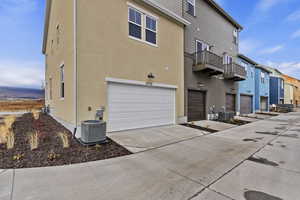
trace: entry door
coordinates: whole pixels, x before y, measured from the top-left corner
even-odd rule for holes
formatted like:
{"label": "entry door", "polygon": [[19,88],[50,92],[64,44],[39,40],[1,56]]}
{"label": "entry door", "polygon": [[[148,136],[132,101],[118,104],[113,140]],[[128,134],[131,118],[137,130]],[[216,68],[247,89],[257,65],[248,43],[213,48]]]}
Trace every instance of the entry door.
{"label": "entry door", "polygon": [[241,114],[249,114],[253,112],[252,108],[253,106],[252,107],[253,103],[253,98],[252,96],[242,95],[241,94],[240,101],[240,110]]}
{"label": "entry door", "polygon": [[261,111],[267,111],[268,109],[268,98],[266,97],[261,97],[261,109],[260,107]]}
{"label": "entry door", "polygon": [[206,110],[205,112],[206,106],[206,96],[205,92],[193,90],[189,90],[188,93],[188,121],[194,121],[205,120],[206,118]]}
{"label": "entry door", "polygon": [[175,89],[164,88],[156,87],[152,87],[137,85],[126,84],[116,83],[108,83],[108,131],[110,132],[141,128],[175,124],[175,112],[176,114],[175,105]]}
{"label": "entry door", "polygon": [[226,111],[229,112],[236,112],[236,95],[232,94],[226,94]]}

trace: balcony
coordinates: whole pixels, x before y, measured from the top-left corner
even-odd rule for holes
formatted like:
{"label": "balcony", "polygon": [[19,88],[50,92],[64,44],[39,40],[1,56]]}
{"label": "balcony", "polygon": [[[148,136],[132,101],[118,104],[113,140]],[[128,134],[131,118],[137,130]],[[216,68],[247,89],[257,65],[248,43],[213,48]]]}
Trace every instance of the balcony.
{"label": "balcony", "polygon": [[214,75],[223,74],[225,70],[222,57],[219,56],[211,52],[207,51],[202,51],[194,54],[193,53],[194,58],[194,62],[193,69],[194,72],[199,72],[199,71],[208,73],[210,76]]}
{"label": "balcony", "polygon": [[240,66],[241,65],[234,63],[229,64],[225,65],[225,69],[224,78],[230,80],[238,81],[242,81],[246,79],[247,77],[247,73],[244,67]]}

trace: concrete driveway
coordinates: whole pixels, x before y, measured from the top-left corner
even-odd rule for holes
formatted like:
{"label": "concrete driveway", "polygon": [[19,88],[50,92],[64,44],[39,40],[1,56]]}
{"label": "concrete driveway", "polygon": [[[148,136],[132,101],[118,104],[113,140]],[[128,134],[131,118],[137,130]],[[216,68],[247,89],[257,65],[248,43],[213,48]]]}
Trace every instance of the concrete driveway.
{"label": "concrete driveway", "polygon": [[179,142],[188,139],[190,139],[208,134],[208,132],[198,130],[186,127],[179,125],[172,125],[170,126],[166,126],[140,129],[125,131],[110,133],[108,136],[116,142],[123,146],[133,153],[137,153],[143,151],[149,150],[155,148],[161,147],[166,145]]}
{"label": "concrete driveway", "polygon": [[90,200],[96,199],[107,200],[122,200],[126,199],[135,200],[248,200],[266,199],[271,200],[299,200],[300,174],[299,164],[300,160],[299,154],[300,148],[300,113],[294,113],[256,122],[214,134],[202,135],[185,139],[158,147],[154,147],[139,153],[119,158],[69,166],[31,169],[24,169],[0,171],[0,200],[51,200],[55,199],[64,200],[79,200],[83,199]]}

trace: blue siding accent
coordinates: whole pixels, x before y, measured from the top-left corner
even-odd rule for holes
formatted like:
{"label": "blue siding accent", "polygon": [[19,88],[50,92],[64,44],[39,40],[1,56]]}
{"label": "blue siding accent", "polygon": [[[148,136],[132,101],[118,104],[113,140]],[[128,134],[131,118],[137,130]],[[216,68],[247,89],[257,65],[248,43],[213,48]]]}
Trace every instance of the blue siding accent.
{"label": "blue siding accent", "polygon": [[[261,97],[267,97],[269,102],[268,103],[268,109],[269,111],[270,95],[270,76],[268,72],[260,68],[256,68],[255,71],[255,109],[256,111],[260,111],[261,103]],[[263,73],[265,77],[264,82],[262,82],[262,75]]]}
{"label": "blue siding accent", "polygon": [[246,67],[247,75],[247,76],[246,80],[242,81],[241,80],[238,84],[239,88],[238,86],[237,104],[237,112],[240,113],[240,109],[241,101],[240,96],[243,95],[248,95],[253,97],[252,102],[252,109],[254,112],[255,108],[255,66],[246,61],[246,60],[239,58],[239,62],[242,66]]}

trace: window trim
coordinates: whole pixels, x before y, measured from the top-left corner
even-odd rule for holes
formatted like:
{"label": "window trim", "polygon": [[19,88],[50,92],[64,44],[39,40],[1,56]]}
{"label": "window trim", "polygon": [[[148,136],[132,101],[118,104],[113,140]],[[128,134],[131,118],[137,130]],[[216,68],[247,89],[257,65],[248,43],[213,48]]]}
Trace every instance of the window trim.
{"label": "window trim", "polygon": [[[196,0],[187,0],[187,11],[186,12],[191,15],[191,16],[196,17]],[[191,12],[190,14],[188,8],[189,4],[193,6],[194,9],[193,14],[192,16]]]}
{"label": "window trim", "polygon": [[202,47],[201,52],[205,50],[204,46],[206,45],[207,46],[206,50],[209,51],[210,51],[210,45],[207,43],[206,43],[203,41],[196,39],[195,44],[196,42],[195,49],[196,53],[200,52],[198,50],[198,43],[201,43],[202,45]]}
{"label": "window trim", "polygon": [[[59,86],[60,90],[60,99],[63,100],[65,99],[65,64],[63,64],[65,63],[61,64],[59,68],[60,72],[60,81],[59,79],[60,83],[60,88]],[[62,88],[62,83],[63,85],[63,91]]]}
{"label": "window trim", "polygon": [[[141,37],[143,38],[137,38],[128,34],[128,37],[131,39],[147,44],[154,47],[158,47],[158,41],[159,23],[159,17],[158,17],[143,9],[131,3],[127,2],[128,8],[128,17],[127,22],[129,26],[129,23],[132,23],[141,27]],[[156,44],[146,41],[146,30],[148,30],[154,32],[154,31],[147,28],[146,23],[146,17],[148,17],[156,21],[156,32],[155,30],[156,38]],[[130,9],[132,9],[140,13],[141,15],[141,25],[139,25],[129,20]]]}

